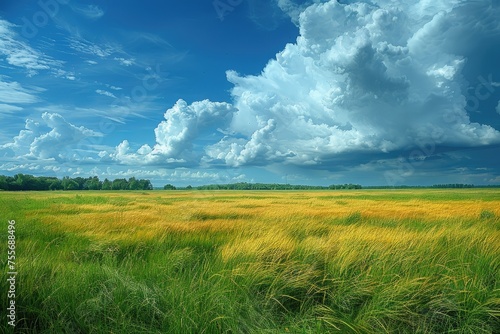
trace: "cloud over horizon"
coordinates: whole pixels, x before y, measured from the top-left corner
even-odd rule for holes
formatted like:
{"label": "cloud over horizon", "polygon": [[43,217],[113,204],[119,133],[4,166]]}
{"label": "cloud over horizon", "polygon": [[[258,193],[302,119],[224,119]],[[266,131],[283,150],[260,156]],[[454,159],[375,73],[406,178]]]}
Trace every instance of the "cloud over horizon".
{"label": "cloud over horizon", "polygon": [[[330,159],[340,154],[365,152],[382,154],[403,150],[417,149],[426,145],[440,146],[473,147],[500,143],[500,132],[490,125],[471,121],[467,109],[467,81],[462,73],[467,66],[476,67],[468,56],[470,52],[481,52],[480,48],[471,51],[465,43],[480,38],[492,41],[499,39],[500,29],[492,20],[500,15],[500,7],[489,1],[471,2],[459,1],[422,1],[410,6],[404,2],[380,0],[375,2],[351,1],[347,4],[334,1],[312,4],[300,13],[298,20],[300,35],[295,44],[289,44],[268,63],[260,75],[241,75],[233,71],[227,71],[227,78],[234,86],[232,90],[232,105],[225,103],[224,121],[218,125],[223,126],[227,119],[232,120],[224,130],[225,136],[216,142],[205,142],[203,155],[198,163],[238,166],[283,163],[300,166],[323,165],[327,170]],[[155,155],[163,154],[173,158],[184,154],[197,143],[199,124],[219,121],[220,114],[214,113],[212,109],[215,102],[195,102],[189,106],[182,100],[165,114],[166,121],[162,122],[155,131],[157,142],[154,150],[144,145],[137,154],[148,160]],[[293,9],[289,2],[281,1],[281,5]]]}
{"label": "cloud over horizon", "polygon": [[184,100],[180,99],[174,106],[166,111],[164,116],[165,120],[160,123],[154,131],[155,133],[156,143],[152,148],[147,144],[142,145],[136,152],[130,152],[129,140],[125,140],[117,146],[115,152],[108,155],[106,152],[101,152],[101,157],[118,161],[121,163],[148,164],[157,165],[173,163],[180,164],[188,162],[199,161],[201,157],[196,156],[193,146],[195,139],[208,133],[213,133],[219,127],[227,127],[231,119],[234,110],[230,104],[226,103],[211,102],[207,100],[195,102],[189,106]]}
{"label": "cloud over horizon", "polygon": [[27,119],[25,125],[25,129],[20,131],[18,135],[14,138],[13,142],[5,144],[0,146],[0,154],[7,156],[23,157],[28,160],[38,159],[41,160],[50,160],[64,162],[82,158],[74,150],[81,146],[82,141],[90,137],[98,137],[103,135],[82,126],[76,126],[66,121],[61,115],[57,114],[44,112],[41,118],[42,123],[31,119]]}

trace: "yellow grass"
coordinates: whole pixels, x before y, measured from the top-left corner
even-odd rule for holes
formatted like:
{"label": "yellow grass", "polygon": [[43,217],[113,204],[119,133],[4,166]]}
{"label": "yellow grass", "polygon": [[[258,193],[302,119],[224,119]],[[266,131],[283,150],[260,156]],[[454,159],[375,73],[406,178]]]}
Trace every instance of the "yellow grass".
{"label": "yellow grass", "polygon": [[[379,199],[370,199],[371,192],[361,191],[337,192],[240,192],[222,191],[218,192],[165,192],[137,193],[107,193],[105,197],[111,199],[111,203],[79,204],[80,205],[57,203],[57,199],[75,195],[68,192],[49,196],[55,203],[42,210],[30,213],[55,230],[79,234],[103,242],[125,241],[134,242],[146,242],[150,240],[159,240],[175,232],[203,233],[209,236],[215,233],[224,233],[231,237],[219,250],[223,261],[240,258],[266,259],[285,259],[297,250],[330,259],[339,255],[347,265],[358,257],[358,252],[366,252],[365,246],[372,252],[391,253],[414,248],[425,248],[432,252],[432,248],[446,238],[470,248],[480,242],[493,253],[500,254],[500,231],[486,231],[480,221],[465,228],[456,228],[463,221],[477,220],[482,210],[489,210],[500,217],[500,201],[463,200],[441,201],[418,199],[400,200],[380,199],[380,196],[389,196],[395,192],[375,192]],[[336,224],[331,222],[343,219],[357,213],[364,224]],[[369,223],[371,219],[377,221],[393,221],[395,225],[387,227]],[[430,226],[423,231],[417,231],[408,226],[412,222]],[[87,197],[102,196],[100,192],[82,194]],[[112,199],[120,199],[123,203],[113,203]],[[440,220],[446,223],[435,225]],[[400,223],[410,219],[408,224]]]}
{"label": "yellow grass", "polygon": [[[0,199],[10,208],[9,218],[18,220],[21,232],[19,266],[33,271],[24,279],[32,283],[24,289],[26,295],[42,296],[40,300],[34,298],[26,308],[49,310],[45,305],[58,296],[65,306],[46,316],[48,324],[61,314],[62,325],[70,318],[81,326],[84,316],[70,313],[79,308],[92,319],[100,316],[116,303],[122,306],[113,309],[114,316],[127,318],[131,313],[157,313],[157,332],[192,333],[198,332],[217,333],[223,328],[228,332],[238,332],[241,317],[245,317],[248,328],[258,329],[260,319],[264,317],[270,332],[285,332],[289,325],[298,333],[331,332],[376,333],[393,332],[405,325],[404,333],[417,331],[432,333],[468,325],[462,332],[490,333],[499,324],[500,290],[498,286],[500,263],[500,197],[497,190],[411,190],[392,191],[187,191],[0,193]],[[96,326],[90,321],[86,332],[111,332],[109,318],[103,318]],[[66,296],[73,296],[73,289],[81,290],[86,297],[66,304]],[[80,283],[92,286],[77,287],[70,272],[76,271]],[[41,237],[29,233],[30,226],[39,229]],[[142,314],[130,324],[143,323]],[[90,288],[98,292],[98,298],[89,292]],[[17,207],[11,203],[22,203],[26,208]],[[44,286],[44,294],[37,292]]]}
{"label": "yellow grass", "polygon": [[[139,193],[106,193],[105,197],[112,203],[79,204],[57,203],[60,198],[75,197],[74,193],[62,193],[50,194],[50,200],[55,202],[44,209],[28,213],[55,229],[90,235],[97,239],[108,239],[113,235],[119,235],[124,239],[151,238],[160,236],[169,231],[231,231],[237,234],[259,236],[254,242],[264,245],[268,244],[267,239],[275,240],[287,240],[286,233],[299,229],[308,234],[327,229],[329,234],[320,240],[339,243],[353,238],[385,244],[407,243],[417,237],[417,233],[399,229],[368,226],[328,226],[328,220],[345,218],[354,213],[359,213],[363,219],[396,220],[414,219],[424,223],[453,218],[455,221],[477,219],[483,209],[494,213],[496,217],[500,216],[500,201],[463,200],[441,201],[414,199],[402,201],[369,199],[370,191],[367,198],[357,199],[360,194],[366,195],[366,191],[332,192],[247,192],[243,193],[227,191],[219,192],[152,192],[146,195]],[[428,237],[418,232],[418,238],[438,238],[441,234],[452,231],[458,233],[453,226],[442,226],[440,230],[432,231]],[[85,197],[102,197],[100,192],[81,194]],[[394,191],[378,191],[379,196],[392,195]],[[111,202],[116,198],[123,200],[123,204]],[[45,193],[29,196],[44,197]],[[464,235],[468,231],[459,231]],[[240,247],[250,247],[246,244]]]}

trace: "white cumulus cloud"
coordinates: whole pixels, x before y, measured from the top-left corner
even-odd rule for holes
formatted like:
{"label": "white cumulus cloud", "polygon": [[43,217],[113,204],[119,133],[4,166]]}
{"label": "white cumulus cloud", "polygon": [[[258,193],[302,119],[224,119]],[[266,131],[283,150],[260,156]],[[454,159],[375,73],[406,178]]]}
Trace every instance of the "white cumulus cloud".
{"label": "white cumulus cloud", "polygon": [[213,132],[219,127],[228,126],[234,111],[230,104],[226,103],[212,102],[208,100],[195,102],[189,106],[184,100],[178,100],[174,106],[166,111],[164,116],[165,120],[160,123],[155,130],[156,143],[152,148],[148,145],[143,145],[135,152],[131,152],[129,141],[125,140],[117,146],[115,152],[110,155],[112,159],[125,163],[151,164],[168,163],[182,163],[193,159],[194,152],[192,150],[194,144],[202,137]]}
{"label": "white cumulus cloud", "polygon": [[[481,57],[472,57],[500,39],[500,27],[496,18],[500,17],[500,7],[491,0],[473,1],[454,0],[420,1],[414,2],[395,0],[351,1],[305,1],[280,0],[277,4],[297,22],[300,33],[295,43],[288,44],[265,67],[260,75],[243,75],[229,70],[226,77],[233,85],[231,103],[217,103],[206,100],[189,104],[181,99],[165,113],[165,118],[155,130],[156,143],[132,149],[129,141],[124,141],[111,153],[103,153],[101,157],[125,163],[158,164],[172,162],[186,162],[208,166],[259,166],[277,163],[300,166],[322,166],[327,169],[340,159],[347,161],[353,157],[366,156],[365,164],[372,159],[395,158],[391,153],[423,147],[473,147],[500,143],[500,133],[490,125],[472,122],[467,111],[467,82],[465,74],[467,68],[478,69]],[[500,76],[498,69],[490,68],[494,77]]]}
{"label": "white cumulus cloud", "polygon": [[[226,76],[234,85],[232,92],[236,109],[229,131],[235,138],[226,138],[207,149],[207,155],[215,160],[223,159],[227,164],[236,165],[270,163],[285,160],[293,164],[306,165],[320,163],[342,153],[357,152],[388,152],[415,147],[424,142],[440,145],[475,146],[500,142],[500,133],[491,126],[471,122],[466,110],[462,71],[467,62],[465,57],[458,52],[462,42],[459,36],[472,39],[482,35],[500,37],[500,26],[489,24],[492,10],[500,15],[499,7],[491,8],[490,1],[467,2],[459,1],[421,1],[414,5],[401,1],[380,0],[372,2],[354,1],[344,4],[334,1],[313,4],[299,14],[300,35],[295,44],[288,44],[264,69],[259,76],[242,76],[230,70]],[[262,132],[266,134],[261,145],[254,145]],[[475,25],[468,25],[473,15]],[[273,121],[272,129],[267,126],[269,121]],[[290,2],[282,1],[283,6]]]}
{"label": "white cumulus cloud", "polygon": [[31,119],[27,119],[25,125],[25,129],[20,131],[18,135],[14,138],[12,142],[0,146],[0,150],[4,151],[9,155],[14,155],[19,158],[24,157],[30,159],[49,159],[59,161],[65,161],[74,159],[75,155],[74,151],[86,138],[103,136],[99,133],[81,126],[79,127],[67,122],[60,114],[43,112],[41,122]]}

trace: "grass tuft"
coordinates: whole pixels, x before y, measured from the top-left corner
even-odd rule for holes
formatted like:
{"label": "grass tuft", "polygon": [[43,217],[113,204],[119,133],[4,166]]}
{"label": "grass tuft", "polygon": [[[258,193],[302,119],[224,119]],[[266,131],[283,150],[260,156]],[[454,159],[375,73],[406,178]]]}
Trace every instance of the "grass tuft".
{"label": "grass tuft", "polygon": [[480,214],[480,219],[490,219],[495,218],[495,213],[489,210],[485,210],[483,209]]}

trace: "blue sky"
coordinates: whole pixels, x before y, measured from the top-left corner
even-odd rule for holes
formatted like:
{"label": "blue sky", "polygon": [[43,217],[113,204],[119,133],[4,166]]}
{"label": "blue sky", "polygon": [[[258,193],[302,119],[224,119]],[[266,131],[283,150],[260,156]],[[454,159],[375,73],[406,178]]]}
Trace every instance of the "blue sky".
{"label": "blue sky", "polygon": [[327,185],[337,183],[359,183],[365,185],[430,185],[438,183],[500,184],[500,44],[500,4],[493,0],[464,1],[460,0],[413,1],[391,0],[354,1],[312,0],[120,1],[43,0],[36,2],[2,1],[0,14],[0,174],[27,173],[37,175],[149,178],[156,187],[170,182],[178,186],[236,182],[268,182]]}

